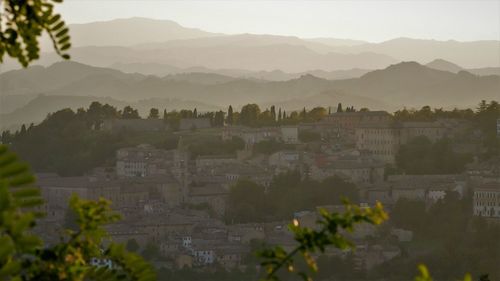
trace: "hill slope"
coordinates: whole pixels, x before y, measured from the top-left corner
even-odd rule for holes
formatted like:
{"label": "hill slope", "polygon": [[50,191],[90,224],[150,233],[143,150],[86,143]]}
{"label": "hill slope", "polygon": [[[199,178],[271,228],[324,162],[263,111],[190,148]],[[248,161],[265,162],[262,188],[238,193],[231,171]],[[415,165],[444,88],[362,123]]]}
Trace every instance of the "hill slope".
{"label": "hill slope", "polygon": [[500,66],[500,41],[482,41],[460,42],[451,40],[447,41],[428,40],[405,38],[398,38],[379,43],[371,43],[353,46],[333,47],[336,51],[347,53],[372,52],[387,55],[402,61],[416,61],[421,63],[431,61],[437,58],[453,62],[465,68],[497,67]]}
{"label": "hill slope", "polygon": [[450,72],[457,73],[462,70],[463,70],[463,68],[451,62],[441,59],[436,59],[426,64],[427,67],[438,70],[446,71]]}
{"label": "hill slope", "polygon": [[[147,42],[157,42],[213,36],[220,35],[220,34],[203,31],[199,29],[184,27],[173,21],[167,20],[160,20],[136,17],[136,18],[117,19],[108,21],[104,21],[81,24],[69,24],[71,35],[72,45],[76,47],[87,46],[130,46]],[[42,48],[45,50],[51,50],[51,44],[47,37],[42,42]]]}
{"label": "hill slope", "polygon": [[[314,99],[319,94],[331,91],[351,97],[367,98],[377,102],[367,107],[377,107],[383,104],[389,109],[401,106],[409,107],[427,105],[448,107],[453,106],[473,106],[481,99],[497,99],[500,91],[500,76],[477,76],[465,71],[454,73],[432,69],[414,62],[403,62],[386,68],[369,72],[358,78],[339,80],[327,80],[308,74],[287,81],[264,81],[252,79],[243,79],[203,73],[195,73],[163,77],[123,73],[119,71],[80,65],[72,63],[65,63],[46,68],[35,67],[25,70],[7,73],[0,75],[0,81],[6,77],[11,81],[27,81],[23,94],[38,94],[42,88],[46,95],[110,97],[131,102],[141,99],[160,98],[190,100],[222,106],[255,103],[265,104],[293,100]],[[11,94],[18,92],[18,87],[4,87],[2,93]],[[61,74],[59,68],[66,69],[67,75]],[[52,77],[46,81],[39,77]],[[45,84],[40,84],[39,81],[45,81]],[[78,79],[76,72],[81,74]]]}

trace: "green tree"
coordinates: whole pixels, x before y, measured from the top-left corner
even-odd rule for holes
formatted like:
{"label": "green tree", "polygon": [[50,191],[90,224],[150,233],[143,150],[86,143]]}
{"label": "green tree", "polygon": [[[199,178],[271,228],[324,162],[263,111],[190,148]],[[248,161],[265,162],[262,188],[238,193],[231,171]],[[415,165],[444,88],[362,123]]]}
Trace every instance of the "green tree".
{"label": "green tree", "polygon": [[[342,250],[350,249],[354,248],[354,244],[342,235],[341,231],[352,232],[355,225],[362,223],[366,223],[378,225],[388,219],[388,216],[379,202],[374,208],[362,208],[345,201],[346,212],[342,214],[330,213],[321,209],[321,218],[318,222],[319,230],[299,226],[299,222],[295,220],[288,226],[298,244],[294,249],[288,252],[280,246],[263,250],[258,253],[262,260],[261,265],[265,268],[266,276],[266,280],[279,280],[278,274],[281,269],[300,276],[304,280],[313,280],[309,275],[318,271],[318,265],[313,255],[316,253],[324,253],[328,246],[332,246]],[[303,270],[297,266],[297,256],[300,256],[309,269]]]}
{"label": "green tree", "polygon": [[412,200],[404,198],[400,198],[396,203],[391,214],[391,222],[397,227],[409,230],[416,231],[421,231],[425,225],[427,220],[425,202],[418,200]]}
{"label": "green tree", "polygon": [[244,106],[243,106],[240,113],[239,120],[239,124],[247,126],[256,126],[257,124],[258,119],[261,112],[259,106],[256,104],[248,104]]}
{"label": "green tree", "polygon": [[338,114],[339,113],[343,112],[342,104],[340,103],[338,103],[337,110]]}
{"label": "green tree", "polygon": [[151,107],[150,112],[148,116],[148,119],[159,119],[159,110],[156,108],[152,108]]}
{"label": "green tree", "polygon": [[121,118],[126,119],[140,119],[140,117],[138,113],[138,110],[133,108],[130,106],[125,106],[121,114]]}
{"label": "green tree", "polygon": [[224,124],[224,112],[220,110],[215,113],[214,120],[214,126],[218,127],[222,127]]}
{"label": "green tree", "polygon": [[303,107],[303,110],[301,112],[299,117],[301,118],[299,119],[305,120],[307,117],[307,112],[305,107]]}
{"label": "green tree", "polygon": [[144,249],[141,254],[144,258],[151,261],[152,260],[158,259],[161,256],[158,245],[152,241],[147,241],[149,242],[145,245]]}
{"label": "green tree", "polygon": [[226,220],[231,223],[240,223],[261,221],[262,217],[266,210],[265,205],[265,189],[264,187],[246,179],[240,179],[235,185],[231,187],[228,202],[228,206],[226,212]]}
{"label": "green tree", "polygon": [[308,116],[311,121],[318,121],[322,119],[326,116],[327,116],[327,110],[323,107],[316,107],[314,108],[308,112]]}
{"label": "green tree", "polygon": [[2,62],[5,54],[17,60],[25,68],[29,63],[39,58],[40,49],[38,41],[44,31],[47,33],[52,41],[54,49],[62,58],[69,59],[69,55],[65,52],[71,47],[70,41],[69,30],[59,14],[55,12],[54,4],[63,2],[59,0],[35,0],[29,1],[7,0],[2,0],[0,7],[0,14],[2,19],[0,26],[0,63]]}
{"label": "green tree", "polygon": [[229,125],[233,125],[233,109],[231,105],[229,105],[227,118],[227,122]]}
{"label": "green tree", "polygon": [[460,173],[465,169],[465,165],[472,159],[469,155],[457,153],[453,151],[451,141],[448,139],[442,139],[433,143],[426,136],[420,136],[412,139],[406,144],[401,146],[396,155],[396,160],[397,168],[408,174],[447,174]]}
{"label": "green tree", "polygon": [[67,209],[65,212],[63,227],[70,230],[75,231],[78,229],[78,225],[76,220],[77,218],[75,212],[71,209]]}
{"label": "green tree", "polygon": [[140,247],[136,240],[134,239],[129,239],[127,242],[126,247],[127,251],[132,252],[136,252],[138,251]]}

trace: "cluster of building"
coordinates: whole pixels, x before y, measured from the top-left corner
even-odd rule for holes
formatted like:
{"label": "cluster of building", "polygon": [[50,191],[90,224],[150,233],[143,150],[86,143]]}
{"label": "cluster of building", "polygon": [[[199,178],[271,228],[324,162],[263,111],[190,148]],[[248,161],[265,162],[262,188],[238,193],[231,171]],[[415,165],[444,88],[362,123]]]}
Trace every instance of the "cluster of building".
{"label": "cluster of building", "polygon": [[[396,122],[386,111],[335,113],[318,122],[292,126],[251,128],[231,125],[221,129],[221,140],[230,140],[237,137],[245,141],[244,149],[233,155],[206,155],[192,158],[181,139],[177,148],[170,150],[159,149],[147,144],[119,149],[113,167],[97,168],[86,176],[63,177],[53,174],[38,174],[38,183],[45,199],[47,216],[43,225],[50,229],[64,223],[69,198],[73,193],[87,199],[107,198],[113,202],[113,208],[123,214],[124,220],[108,227],[113,240],[125,243],[131,239],[136,240],[142,248],[148,243],[156,243],[163,256],[170,258],[172,267],[202,267],[218,264],[227,268],[242,267],[250,251],[250,241],[255,239],[292,248],[295,243],[284,222],[233,225],[223,222],[231,186],[245,178],[268,188],[274,176],[289,171],[299,171],[303,176],[319,181],[335,175],[357,185],[362,202],[370,205],[379,200],[389,208],[401,199],[420,200],[432,205],[453,191],[459,196],[473,195],[473,215],[500,220],[500,167],[498,159],[490,162],[475,162],[469,165],[465,173],[457,175],[386,175],[386,167],[393,162],[399,147],[416,136],[426,136],[432,141],[459,133],[464,125],[451,119],[432,122]],[[356,231],[356,258],[360,267],[367,268],[398,255],[400,250],[387,245],[368,245],[364,240],[376,231],[367,225]],[[267,155],[254,153],[252,149],[257,143],[272,140],[286,144],[286,148]],[[304,225],[313,225],[317,218],[317,211],[296,212],[295,217]],[[299,135],[307,130],[321,134],[321,141],[301,143]],[[113,130],[125,126],[143,126],[142,121],[131,121],[123,125],[121,120],[115,120],[113,124],[104,124],[105,129]],[[400,229],[392,229],[394,235],[401,241],[411,240],[411,233]],[[201,120],[181,122],[182,127],[210,127]],[[344,255],[347,253],[333,251],[331,255]],[[164,126],[163,121],[154,120],[159,127]]]}

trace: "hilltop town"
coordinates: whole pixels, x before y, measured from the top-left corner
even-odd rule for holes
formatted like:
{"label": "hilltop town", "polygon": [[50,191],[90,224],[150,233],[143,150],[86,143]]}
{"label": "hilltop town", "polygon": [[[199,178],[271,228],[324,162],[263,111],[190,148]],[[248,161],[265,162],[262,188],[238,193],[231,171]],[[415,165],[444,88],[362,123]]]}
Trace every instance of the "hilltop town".
{"label": "hilltop town", "polygon": [[[349,235],[356,245],[356,251],[333,251],[324,253],[324,258],[342,260],[352,265],[351,275],[376,274],[396,260],[403,260],[426,255],[413,244],[429,239],[415,220],[415,212],[424,217],[447,216],[443,209],[459,206],[468,225],[478,217],[496,225],[500,222],[500,133],[496,123],[500,113],[499,104],[494,102],[481,102],[478,110],[444,110],[427,107],[417,110],[403,109],[393,113],[348,107],[305,109],[288,113],[274,107],[263,111],[256,105],[246,105],[238,112],[234,110],[199,113],[195,110],[164,112],[162,118],[159,109],[152,108],[148,118],[141,118],[131,106],[119,111],[111,106],[94,103],[87,109],[59,111],[49,115],[40,125],[24,126],[14,134],[7,131],[2,134],[2,142],[8,143],[33,165],[45,201],[44,210],[46,214],[36,230],[48,241],[56,242],[53,232],[73,225],[67,203],[73,194],[86,199],[105,198],[111,200],[113,209],[122,214],[122,220],[107,227],[113,241],[126,243],[128,250],[140,252],[158,268],[174,271],[187,268],[201,272],[223,268],[228,271],[247,272],[252,279],[259,270],[253,252],[263,245],[279,245],[292,249],[296,243],[287,226],[295,217],[303,226],[315,227],[320,208],[343,213],[342,197],[367,207],[381,201],[395,219],[381,230],[369,225],[361,226]],[[95,146],[82,148],[77,141],[82,138],[94,140]],[[56,139],[54,148],[46,146],[46,139]],[[51,158],[52,166],[45,165],[44,158]],[[463,235],[475,231],[466,226]],[[445,238],[438,235],[432,241]]]}

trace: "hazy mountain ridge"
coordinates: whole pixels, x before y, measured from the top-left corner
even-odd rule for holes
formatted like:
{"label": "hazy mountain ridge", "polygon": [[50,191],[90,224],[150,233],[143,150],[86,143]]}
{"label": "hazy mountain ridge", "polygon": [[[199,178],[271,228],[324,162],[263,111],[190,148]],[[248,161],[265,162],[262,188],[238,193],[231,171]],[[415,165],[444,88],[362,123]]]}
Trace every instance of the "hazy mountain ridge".
{"label": "hazy mountain ridge", "polygon": [[438,70],[446,71],[450,72],[457,73],[462,70],[465,70],[460,66],[458,65],[448,61],[441,59],[436,59],[426,64],[427,67],[432,68]]}
{"label": "hazy mountain ridge", "polygon": [[[360,77],[342,80],[328,80],[308,74],[294,79],[283,81],[258,81],[254,79],[244,79],[203,73],[185,74],[174,76],[159,77],[150,75],[129,74],[114,70],[93,67],[71,62],[65,62],[47,68],[35,67],[0,75],[0,82],[7,77],[12,81],[25,81],[30,88],[25,88],[25,94],[39,94],[41,87],[36,83],[42,79],[36,76],[37,72],[42,77],[58,77],[59,80],[47,80],[43,86],[47,95],[112,97],[121,100],[135,101],[141,99],[158,97],[206,102],[220,106],[237,105],[248,103],[266,103],[310,98],[327,91],[337,91],[353,97],[364,97],[377,100],[388,107],[401,105],[412,106],[420,106],[424,104],[432,104],[438,106],[473,106],[479,99],[491,99],[497,97],[500,90],[500,76],[477,76],[464,71],[455,74],[450,72],[437,70],[410,61],[392,65],[386,68],[369,72]],[[3,94],[14,94],[18,92],[15,82],[12,88],[4,87]],[[74,73],[82,73],[80,80],[74,77]]]}
{"label": "hazy mountain ridge", "polygon": [[139,73],[147,75],[163,76],[193,73],[199,73],[216,74],[236,78],[253,79],[273,81],[284,81],[298,78],[303,75],[311,74],[317,77],[332,80],[354,78],[356,78],[372,70],[366,69],[353,69],[326,71],[319,69],[295,73],[289,73],[281,70],[263,71],[252,71],[240,69],[212,69],[204,67],[200,67],[180,68],[165,64],[151,63],[132,63],[128,64],[118,63],[108,67],[127,73]]}
{"label": "hazy mountain ridge", "polygon": [[[184,27],[174,21],[168,20],[161,20],[137,17],[134,18],[120,19],[79,24],[69,24],[72,45],[76,47],[87,46],[130,46],[139,44],[145,42],[159,42],[171,40],[175,40],[196,38],[214,36],[219,36],[219,33],[213,33],[194,28]],[[45,37],[41,44],[43,50],[50,50],[51,46],[51,42]]]}
{"label": "hazy mountain ridge", "polygon": [[461,71],[456,74],[450,72],[432,69],[414,62],[403,62],[389,67],[385,69],[370,72],[357,79],[352,79],[335,81],[335,88],[351,94],[365,96],[385,101],[389,101],[394,105],[410,107],[415,106],[417,107],[430,104],[439,107],[469,107],[475,105],[478,100],[484,99],[488,100],[497,99],[500,91],[500,76],[478,76],[465,71]]}
{"label": "hazy mountain ridge", "polygon": [[[70,25],[73,47],[70,52],[74,61],[96,66],[107,67],[114,64],[163,64],[182,69],[196,67],[215,69],[240,69],[253,72],[279,70],[289,73],[301,73],[314,70],[330,71],[356,69],[380,69],[401,61],[416,61],[423,64],[438,58],[452,62],[466,69],[479,68],[475,73],[485,75],[498,73],[496,69],[482,69],[489,67],[500,68],[500,41],[474,41],[468,42],[427,40],[423,39],[399,38],[379,43],[371,43],[358,40],[327,38],[304,39],[299,37],[262,34],[245,34],[227,35],[208,32],[193,28],[186,28],[172,21],[140,18],[131,18],[83,24]],[[51,52],[41,56],[37,64],[50,65],[61,59],[53,53],[51,48],[41,48]],[[18,63],[7,59],[2,65],[0,71],[5,71],[19,67]],[[133,31],[138,36],[126,36]],[[158,74],[159,69],[150,74]]]}
{"label": "hazy mountain ridge", "polygon": [[463,70],[471,73],[477,75],[481,76],[496,75],[500,75],[500,67],[493,67],[477,68],[465,69],[462,67],[458,65],[448,61],[441,59],[436,59],[426,64],[427,67],[439,70],[447,71],[451,72],[456,73]]}
{"label": "hazy mountain ridge", "polygon": [[453,62],[465,68],[500,67],[500,40],[496,41],[488,40],[481,41],[461,42],[453,40],[443,41],[422,39],[402,38],[397,38],[379,43],[370,43],[352,46],[332,47],[336,52],[347,53],[373,52],[390,56],[402,61],[417,61],[421,63],[428,62],[438,58]]}
{"label": "hazy mountain ridge", "polygon": [[[279,44],[272,45],[252,46],[240,46],[224,45],[209,47],[195,47],[171,46],[160,49],[137,49],[126,47],[103,46],[77,47],[71,49],[72,60],[78,62],[95,66],[106,67],[114,64],[147,63],[167,64],[178,68],[203,67],[214,69],[242,69],[252,71],[271,71],[277,69],[287,72],[302,72],[317,69],[328,71],[357,68],[366,69],[374,69],[383,68],[398,61],[391,57],[368,52],[352,54],[331,53],[321,54],[301,45]],[[48,65],[61,60],[57,55],[50,53],[42,57],[38,63],[42,65]]]}

